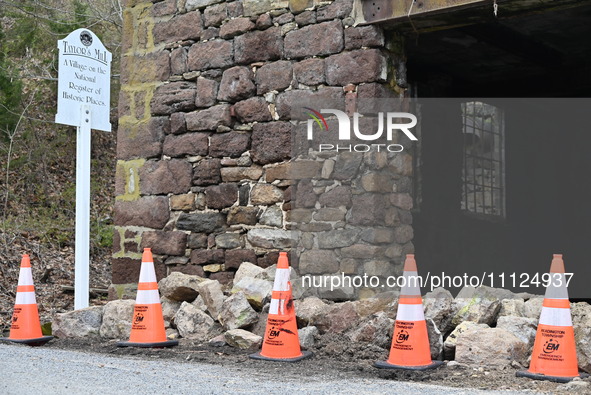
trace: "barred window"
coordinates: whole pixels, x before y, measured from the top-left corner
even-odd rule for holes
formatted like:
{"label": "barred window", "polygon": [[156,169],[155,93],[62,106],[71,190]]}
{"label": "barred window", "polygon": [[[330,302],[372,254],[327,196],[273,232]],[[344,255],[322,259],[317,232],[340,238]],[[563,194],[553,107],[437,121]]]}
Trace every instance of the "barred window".
{"label": "barred window", "polygon": [[506,214],[505,209],[505,173],[504,150],[504,120],[502,110],[486,103],[475,101],[462,103],[463,143],[462,196],[461,209],[466,212],[493,218],[504,219]]}

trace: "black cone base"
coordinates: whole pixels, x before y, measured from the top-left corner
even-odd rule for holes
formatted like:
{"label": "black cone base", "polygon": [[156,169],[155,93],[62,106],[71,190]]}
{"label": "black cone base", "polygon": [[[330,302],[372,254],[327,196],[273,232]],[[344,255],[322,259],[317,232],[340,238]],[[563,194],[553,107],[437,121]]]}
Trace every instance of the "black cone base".
{"label": "black cone base", "polygon": [[130,347],[153,348],[161,348],[177,346],[179,341],[175,340],[169,340],[169,341],[149,343],[145,343],[123,342],[118,342],[117,345],[119,347]]}
{"label": "black cone base", "polygon": [[432,363],[427,365],[415,366],[407,366],[397,365],[391,364],[386,361],[379,361],[374,363],[374,367],[384,369],[394,369],[407,370],[422,371],[436,368],[442,365],[444,361],[432,361]]}
{"label": "black cone base", "polygon": [[4,338],[0,338],[0,341],[4,341],[16,343],[26,344],[30,346],[41,346],[45,344],[54,338],[53,336],[43,336],[39,338],[29,339],[18,339]]}
{"label": "black cone base", "polygon": [[585,378],[589,376],[589,375],[585,373],[581,373],[577,376],[570,377],[558,376],[550,376],[538,373],[533,373],[526,370],[516,372],[516,377],[524,377],[536,380],[544,380],[561,383],[567,383],[571,381],[576,377]]}
{"label": "black cone base", "polygon": [[297,357],[291,358],[271,358],[263,356],[262,356],[260,352],[253,354],[249,355],[249,358],[253,359],[269,361],[282,362],[296,362],[310,357],[313,356],[313,353],[308,351],[302,351],[302,355]]}

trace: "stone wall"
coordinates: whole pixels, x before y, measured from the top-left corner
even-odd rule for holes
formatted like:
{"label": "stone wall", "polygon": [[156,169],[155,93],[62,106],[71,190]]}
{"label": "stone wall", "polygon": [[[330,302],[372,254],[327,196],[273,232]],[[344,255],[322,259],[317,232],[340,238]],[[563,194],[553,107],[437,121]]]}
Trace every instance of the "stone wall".
{"label": "stone wall", "polygon": [[[113,268],[113,282],[120,298],[125,284],[137,283],[142,247],[152,247],[159,278],[175,270],[229,282],[242,262],[248,261],[265,268],[275,263],[280,250],[295,249],[291,261],[300,274],[361,273],[372,271],[379,275],[394,273],[405,252],[412,251],[410,180],[412,159],[410,154],[336,154],[331,156],[303,155],[295,163],[292,136],[299,125],[291,121],[292,103],[319,100],[337,101],[349,114],[357,110],[357,100],[404,95],[397,41],[375,26],[353,26],[353,1],[280,0],[173,0],[155,1],[127,0],[125,7],[119,115]],[[373,291],[351,291],[325,296],[338,299],[369,296]],[[379,203],[384,210],[371,211]]]}

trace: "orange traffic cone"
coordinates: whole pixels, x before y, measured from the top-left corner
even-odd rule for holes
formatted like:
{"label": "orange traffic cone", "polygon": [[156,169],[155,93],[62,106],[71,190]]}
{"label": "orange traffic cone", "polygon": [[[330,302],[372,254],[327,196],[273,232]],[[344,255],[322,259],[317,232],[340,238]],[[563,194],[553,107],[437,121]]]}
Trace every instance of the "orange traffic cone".
{"label": "orange traffic cone", "polygon": [[312,352],[304,351],[302,353],[300,346],[295,312],[291,289],[290,276],[290,268],[288,262],[287,253],[281,251],[278,261],[268,318],[263,345],[260,353],[251,354],[249,358],[272,361],[295,362],[303,359],[312,356]]}
{"label": "orange traffic cone", "polygon": [[128,342],[119,342],[117,345],[121,347],[170,347],[178,345],[178,341],[174,340],[167,340],[162,310],[151,250],[150,248],[145,248],[143,253],[137,294],[132,323],[130,338]]}
{"label": "orange traffic cone", "polygon": [[21,262],[18,283],[16,298],[9,337],[1,340],[7,340],[13,342],[27,344],[33,346],[40,346],[53,339],[53,336],[43,336],[41,328],[36,300],[29,255],[23,254]]}
{"label": "orange traffic cone", "polygon": [[380,368],[392,369],[423,370],[434,368],[442,364],[442,361],[432,361],[426,323],[424,315],[416,262],[413,254],[407,254],[403,272],[404,282],[401,290],[390,353],[388,360],[376,362],[374,366]]}
{"label": "orange traffic cone", "polygon": [[589,376],[585,374],[579,374],[574,331],[571,318],[570,305],[566,283],[564,262],[561,254],[554,254],[551,264],[550,273],[550,280],[546,290],[531,358],[530,366],[527,371],[520,371],[516,373],[517,377],[526,377],[539,380],[548,380],[558,382],[567,382],[576,377]]}

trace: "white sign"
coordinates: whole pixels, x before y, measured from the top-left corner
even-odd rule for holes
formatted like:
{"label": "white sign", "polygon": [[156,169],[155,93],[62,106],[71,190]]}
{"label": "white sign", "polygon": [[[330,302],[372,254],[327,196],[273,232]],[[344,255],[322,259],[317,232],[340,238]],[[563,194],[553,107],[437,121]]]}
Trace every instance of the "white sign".
{"label": "white sign", "polygon": [[58,88],[58,109],[55,120],[56,123],[81,127],[81,105],[88,105],[90,112],[90,128],[103,131],[111,131],[110,116],[110,80],[112,55],[104,46],[97,36],[89,30],[81,28],[74,31],[62,40],[58,40],[59,57]]}
{"label": "white sign", "polygon": [[99,39],[89,29],[77,29],[62,40],[58,40],[59,58],[58,89],[58,109],[55,120],[58,123],[77,127],[76,186],[76,223],[75,246],[75,294],[74,307],[78,310],[89,306],[89,299],[90,193],[91,129],[110,132],[110,70],[112,55],[105,48]]}

